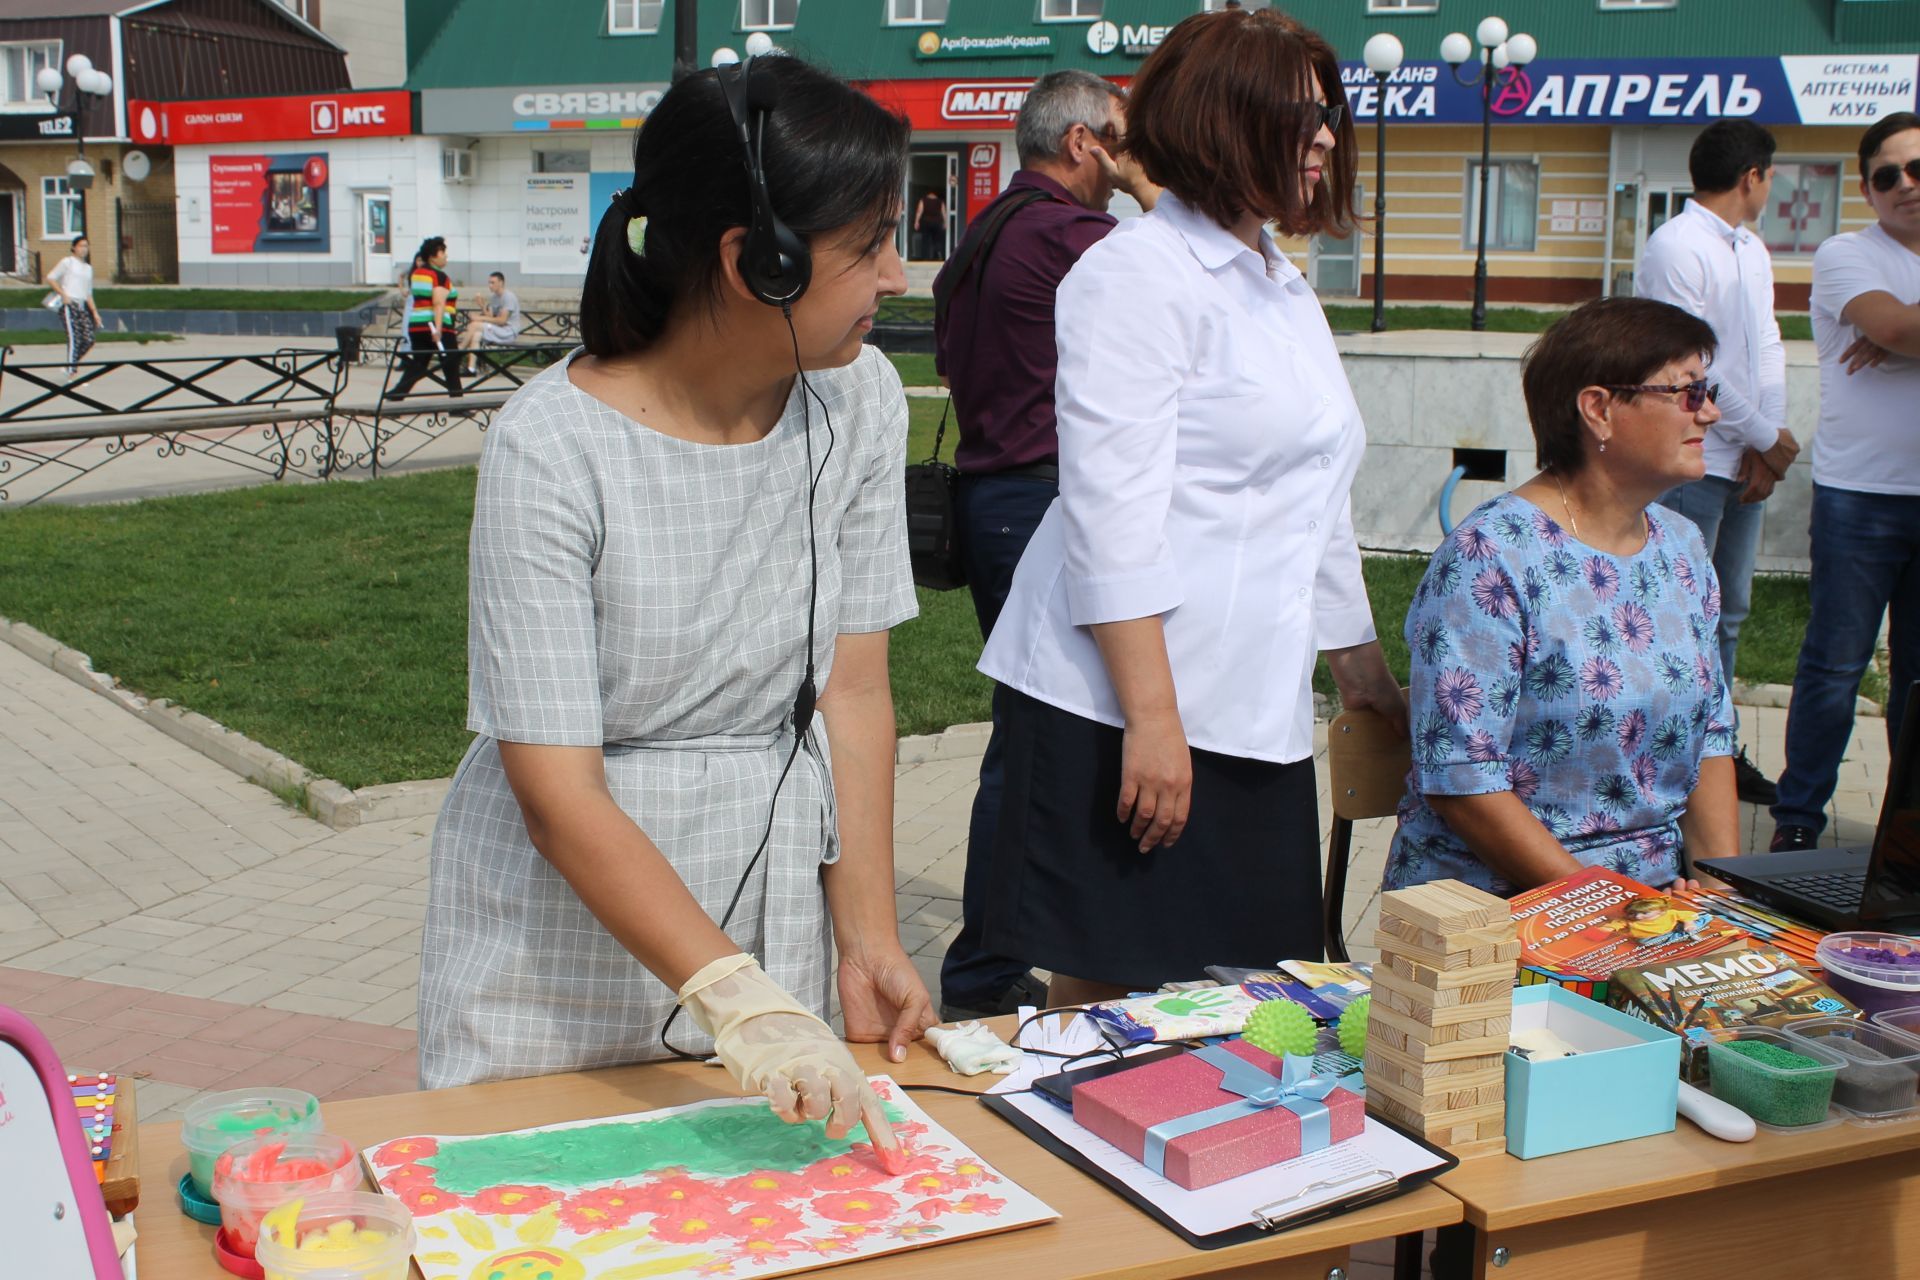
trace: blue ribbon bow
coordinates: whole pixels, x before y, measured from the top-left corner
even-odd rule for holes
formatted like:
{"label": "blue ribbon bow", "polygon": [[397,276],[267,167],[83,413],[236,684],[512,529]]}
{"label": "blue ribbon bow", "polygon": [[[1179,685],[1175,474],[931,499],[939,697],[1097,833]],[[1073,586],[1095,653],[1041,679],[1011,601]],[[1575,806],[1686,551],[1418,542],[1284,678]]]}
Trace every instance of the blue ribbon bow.
{"label": "blue ribbon bow", "polygon": [[1174,1139],[1282,1105],[1300,1118],[1302,1154],[1323,1148],[1331,1143],[1331,1112],[1323,1101],[1335,1088],[1345,1086],[1346,1078],[1337,1080],[1314,1076],[1312,1056],[1287,1055],[1280,1078],[1217,1045],[1197,1049],[1194,1055],[1222,1072],[1221,1090],[1241,1095],[1240,1100],[1161,1122],[1146,1129],[1142,1161],[1154,1174],[1164,1176],[1166,1146]]}

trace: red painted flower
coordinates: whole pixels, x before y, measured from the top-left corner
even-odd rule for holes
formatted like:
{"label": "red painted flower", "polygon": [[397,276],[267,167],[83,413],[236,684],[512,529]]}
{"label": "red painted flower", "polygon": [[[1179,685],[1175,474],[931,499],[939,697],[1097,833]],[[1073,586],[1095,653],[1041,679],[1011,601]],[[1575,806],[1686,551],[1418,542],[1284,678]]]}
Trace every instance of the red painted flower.
{"label": "red painted flower", "polygon": [[966,1186],[965,1182],[946,1173],[935,1170],[915,1174],[907,1178],[902,1189],[903,1193],[911,1195],[936,1197]]}
{"label": "red painted flower", "polygon": [[925,1221],[930,1221],[939,1216],[953,1211],[954,1207],[950,1201],[937,1198],[920,1202],[912,1207],[914,1212],[919,1214]]}
{"label": "red painted flower", "polygon": [[654,1219],[651,1229],[654,1238],[663,1242],[696,1243],[707,1241],[728,1230],[729,1216],[724,1207],[716,1201],[709,1200],[696,1205],[689,1205],[672,1212],[661,1214]]}
{"label": "red painted flower", "polygon": [[385,1188],[397,1192],[401,1187],[434,1186],[437,1171],[431,1166],[413,1163],[380,1169],[378,1180]]}
{"label": "red painted flower", "polygon": [[578,1193],[566,1199],[558,1210],[559,1220],[570,1229],[582,1235],[624,1227],[644,1208],[633,1188],[617,1184],[613,1186]]}
{"label": "red painted flower", "polygon": [[889,1180],[889,1176],[877,1163],[871,1154],[858,1155],[851,1152],[847,1155],[822,1159],[802,1170],[799,1176],[818,1190],[829,1191],[849,1190],[867,1187]]}
{"label": "red painted flower", "polygon": [[890,1195],[868,1190],[831,1192],[814,1199],[811,1204],[812,1211],[819,1216],[836,1222],[847,1223],[871,1223],[898,1212],[898,1202]]}
{"label": "red painted flower", "polygon": [[742,1259],[749,1260],[760,1266],[787,1260],[795,1255],[812,1251],[805,1241],[789,1239],[752,1239],[744,1241],[726,1260],[726,1273],[730,1273],[732,1264]]}
{"label": "red painted flower", "polygon": [[663,1215],[674,1215],[697,1209],[715,1215],[724,1215],[729,1209],[715,1185],[690,1177],[676,1175],[647,1182],[632,1190],[643,1211]]}
{"label": "red painted flower", "polygon": [[963,1157],[950,1164],[944,1171],[958,1186],[967,1187],[986,1181],[997,1181],[995,1175],[980,1161],[971,1157]]}
{"label": "red painted flower", "polygon": [[415,1217],[425,1217],[467,1207],[467,1203],[461,1196],[431,1185],[417,1184],[393,1189],[394,1193],[408,1208]]}
{"label": "red painted flower", "polygon": [[785,1206],[771,1201],[746,1204],[727,1220],[726,1234],[742,1240],[783,1239],[794,1233],[805,1229],[806,1223],[796,1212]]}
{"label": "red painted flower", "polygon": [[727,1199],[745,1202],[788,1201],[813,1195],[816,1189],[809,1182],[791,1173],[763,1170],[737,1177],[721,1185],[721,1194]]}
{"label": "red painted flower", "polygon": [[928,1222],[915,1223],[907,1222],[895,1226],[888,1234],[894,1239],[912,1241],[936,1238],[945,1233],[945,1228]]}
{"label": "red painted flower", "polygon": [[416,1137],[397,1140],[384,1145],[373,1154],[373,1162],[383,1167],[405,1165],[436,1154],[438,1150],[438,1141],[429,1137]]}
{"label": "red painted flower", "polygon": [[858,1240],[837,1234],[829,1237],[808,1239],[804,1243],[809,1250],[821,1255],[828,1255],[858,1252]]}
{"label": "red painted flower", "polygon": [[[939,1166],[938,1161],[930,1155],[919,1153],[908,1146],[903,1148],[901,1155],[895,1159],[893,1172],[885,1174],[887,1178],[904,1178],[917,1173],[936,1171]],[[881,1161],[868,1144],[855,1144],[852,1155],[881,1167]]]}
{"label": "red painted flower", "polygon": [[471,1198],[469,1205],[475,1212],[486,1214],[530,1214],[561,1199],[563,1194],[551,1188],[534,1185],[510,1184],[497,1187],[490,1187]]}
{"label": "red painted flower", "polygon": [[960,1213],[979,1214],[991,1216],[996,1215],[1005,1207],[1006,1200],[977,1193],[966,1196],[954,1207],[954,1211]]}

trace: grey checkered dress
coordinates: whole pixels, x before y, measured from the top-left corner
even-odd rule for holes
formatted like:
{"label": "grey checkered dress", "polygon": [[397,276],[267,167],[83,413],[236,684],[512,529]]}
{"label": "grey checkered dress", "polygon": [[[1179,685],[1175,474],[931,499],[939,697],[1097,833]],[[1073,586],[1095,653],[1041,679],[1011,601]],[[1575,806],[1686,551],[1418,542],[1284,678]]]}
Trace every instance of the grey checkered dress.
{"label": "grey checkered dress", "polygon": [[[470,728],[479,735],[457,771],[434,834],[419,1011],[422,1085],[433,1088],[664,1057],[658,1036],[674,997],[607,932],[530,842],[501,765],[497,742],[603,747],[612,796],[662,850],[711,917],[719,919],[766,827],[773,790],[793,740],[782,728],[802,677],[808,607],[806,443],[798,385],[777,427],[760,442],[722,447],[677,440],[639,425],[574,387],[560,364],[515,394],[490,430],[480,467],[470,564]],[[814,504],[820,557],[816,668],[824,689],[838,633],[882,631],[916,614],[904,532],[905,399],[889,361],[870,348],[849,368],[809,374],[837,433]],[[772,839],[728,930],[799,1001],[827,1016],[831,950],[819,868],[839,853],[823,730],[816,729],[781,791]],[[827,414],[811,405],[814,465],[827,450]],[[685,1017],[672,1027],[676,1045],[698,1051],[708,1044]]]}

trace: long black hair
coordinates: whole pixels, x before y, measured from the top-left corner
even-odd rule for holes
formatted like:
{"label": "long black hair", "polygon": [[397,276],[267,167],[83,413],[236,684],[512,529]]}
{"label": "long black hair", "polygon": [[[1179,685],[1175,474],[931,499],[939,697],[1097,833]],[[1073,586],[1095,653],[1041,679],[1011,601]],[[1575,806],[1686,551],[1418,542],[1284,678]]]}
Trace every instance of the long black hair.
{"label": "long black hair", "polygon": [[413,266],[417,268],[423,265],[430,264],[432,258],[447,246],[444,236],[432,236],[424,240],[414,255]]}
{"label": "long black hair", "polygon": [[[604,213],[597,230],[582,292],[580,322],[585,349],[600,357],[638,352],[659,338],[674,307],[684,301],[715,300],[720,276],[719,240],[728,229],[749,225],[750,205],[741,144],[715,70],[689,75],[670,89],[635,137],[632,187]],[[774,210],[788,227],[805,239],[851,227],[870,230],[874,239],[891,232],[903,188],[909,125],[856,89],[796,58],[782,55],[756,59],[750,75],[773,82],[778,99],[765,128],[764,168]],[[628,244],[628,221],[635,215],[646,217],[644,252],[636,254]]]}

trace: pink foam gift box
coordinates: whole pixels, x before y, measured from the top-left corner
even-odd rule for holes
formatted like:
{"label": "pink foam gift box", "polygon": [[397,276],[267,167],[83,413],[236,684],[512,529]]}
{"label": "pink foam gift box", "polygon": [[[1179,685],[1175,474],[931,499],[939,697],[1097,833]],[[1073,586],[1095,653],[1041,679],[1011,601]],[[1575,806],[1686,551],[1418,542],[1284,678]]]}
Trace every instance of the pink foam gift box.
{"label": "pink foam gift box", "polygon": [[[1072,1092],[1074,1121],[1139,1161],[1143,1158],[1147,1128],[1169,1120],[1243,1100],[1239,1095],[1220,1088],[1221,1072],[1189,1053],[1076,1085]],[[1196,1190],[1301,1156],[1301,1120],[1285,1106],[1274,1106],[1167,1142],[1163,1175],[1185,1189]],[[1330,1114],[1331,1142],[1341,1142],[1361,1135],[1366,1107],[1361,1096],[1337,1086],[1323,1101]],[[1279,1079],[1284,1069],[1283,1060],[1239,1039],[1219,1046]]]}

